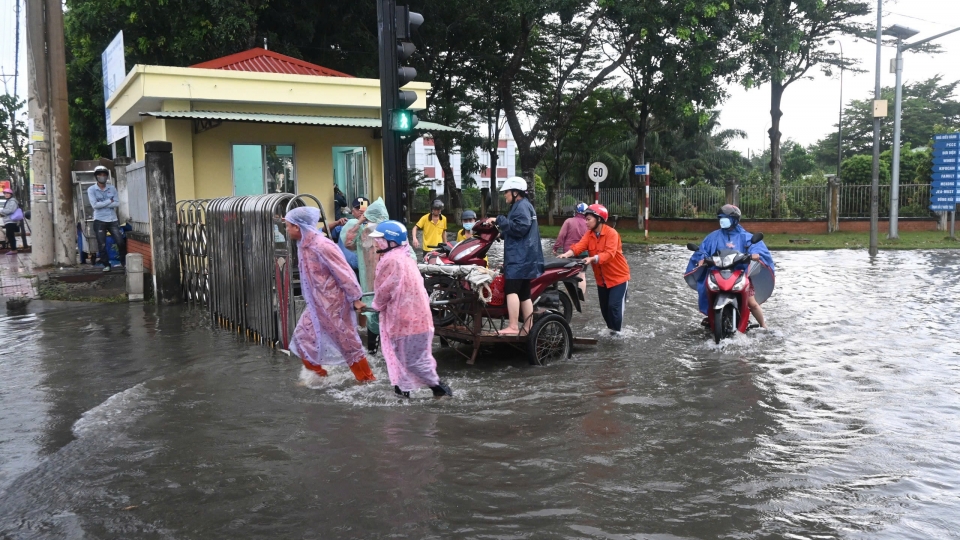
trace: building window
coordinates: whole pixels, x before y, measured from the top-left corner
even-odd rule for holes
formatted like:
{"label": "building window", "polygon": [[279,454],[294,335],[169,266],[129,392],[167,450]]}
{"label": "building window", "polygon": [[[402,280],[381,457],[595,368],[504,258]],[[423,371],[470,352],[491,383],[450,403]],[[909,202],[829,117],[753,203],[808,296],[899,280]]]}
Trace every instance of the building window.
{"label": "building window", "polygon": [[506,167],[506,151],[504,150],[498,150],[498,167]]}
{"label": "building window", "polygon": [[431,166],[435,165],[434,160],[435,153],[433,151],[429,151],[426,153],[425,160],[425,165],[427,166]]}
{"label": "building window", "polygon": [[260,145],[236,144],[232,147],[232,159],[234,190],[234,196],[256,195],[268,193],[296,193],[296,177],[295,172],[294,149],[293,145]]}

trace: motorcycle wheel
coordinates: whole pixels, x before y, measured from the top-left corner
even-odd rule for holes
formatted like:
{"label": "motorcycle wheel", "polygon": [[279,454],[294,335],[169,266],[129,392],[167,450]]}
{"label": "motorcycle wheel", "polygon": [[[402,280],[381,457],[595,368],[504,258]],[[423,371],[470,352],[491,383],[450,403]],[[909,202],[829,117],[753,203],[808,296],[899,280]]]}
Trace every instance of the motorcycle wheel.
{"label": "motorcycle wheel", "polygon": [[734,319],[734,306],[727,304],[719,313],[715,312],[713,328],[714,332],[715,343],[719,344],[722,339],[732,336],[736,331]]}
{"label": "motorcycle wheel", "polygon": [[[424,284],[431,302],[438,300],[449,300],[457,297],[455,290],[455,281],[451,278],[443,276],[431,276],[424,279]],[[456,315],[451,309],[444,307],[432,307],[431,312],[435,328],[451,325],[456,319]]]}

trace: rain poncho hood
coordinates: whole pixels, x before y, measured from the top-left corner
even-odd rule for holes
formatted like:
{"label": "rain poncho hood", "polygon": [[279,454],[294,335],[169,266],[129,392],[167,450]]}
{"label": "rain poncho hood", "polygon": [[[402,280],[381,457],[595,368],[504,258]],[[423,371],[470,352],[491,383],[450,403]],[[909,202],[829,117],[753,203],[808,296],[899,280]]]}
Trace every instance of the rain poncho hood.
{"label": "rain poncho hood", "polygon": [[[377,263],[379,257],[374,239],[369,236],[375,229],[376,225],[390,219],[383,198],[379,198],[369,205],[364,213],[367,222],[356,230],[346,229],[350,231],[347,241],[347,248],[356,251],[358,258],[358,269],[360,284],[363,292],[373,294]],[[379,333],[379,314],[368,314],[366,327],[368,332]],[[346,227],[356,227],[359,223],[355,220],[351,220]],[[415,259],[415,255],[411,248],[407,248],[411,257]],[[367,304],[370,300],[370,295],[365,295],[363,299]]]}
{"label": "rain poncho hood", "polygon": [[[698,262],[722,249],[734,249],[742,253],[759,254],[760,260],[769,270],[772,275],[775,271],[775,265],[769,250],[763,241],[750,245],[752,234],[748,232],[738,223],[727,229],[719,229],[709,234],[690,258],[685,274],[689,273],[696,269]],[[705,281],[708,272],[703,271],[697,277],[697,288],[699,300],[699,310],[706,315],[709,308]]]}
{"label": "rain poncho hood", "polygon": [[383,254],[377,266],[375,282],[375,294],[372,307],[380,312],[380,332],[381,344],[391,383],[406,392],[440,384],[436,371],[436,362],[432,355],[432,343],[434,331],[428,296],[416,263],[409,256],[406,250],[394,249]]}
{"label": "rain poncho hood", "polygon": [[536,213],[532,204],[524,197],[513,203],[507,216],[499,216],[496,222],[504,240],[504,254],[503,273],[505,279],[535,279],[544,273],[544,260]]}
{"label": "rain poncho hood", "polygon": [[288,212],[284,220],[300,227],[302,237],[298,244],[299,271],[302,293],[307,305],[297,324],[290,347],[298,357],[315,365],[351,365],[364,358],[364,351],[359,336],[356,331],[357,319],[352,303],[361,297],[361,291],[355,275],[337,245],[316,230],[320,215],[318,208],[300,207]]}

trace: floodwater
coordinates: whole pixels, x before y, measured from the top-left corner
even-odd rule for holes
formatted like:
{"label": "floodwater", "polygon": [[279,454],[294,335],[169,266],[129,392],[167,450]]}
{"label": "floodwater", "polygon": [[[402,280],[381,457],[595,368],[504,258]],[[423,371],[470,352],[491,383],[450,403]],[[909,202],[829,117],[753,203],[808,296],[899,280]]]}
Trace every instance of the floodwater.
{"label": "floodwater", "polygon": [[[680,278],[688,253],[678,247],[626,247],[633,272],[624,337],[601,337],[597,347],[578,348],[569,361],[534,369],[508,348],[489,351],[471,368],[452,351],[438,351],[439,371],[457,393],[453,400],[432,400],[427,390],[404,402],[394,396],[381,361],[373,362],[379,382],[359,388],[344,368],[304,385],[298,361],[211,326],[199,310],[145,306],[31,304],[31,314],[0,318],[0,538],[198,538],[566,538],[591,539],[770,538],[960,538],[960,308],[960,251],[883,252],[873,261],[862,251],[777,252],[778,288],[765,307],[772,330],[752,332],[716,346],[699,324],[695,295]],[[602,329],[594,291],[589,291],[586,314],[575,316],[575,334],[596,337]]]}

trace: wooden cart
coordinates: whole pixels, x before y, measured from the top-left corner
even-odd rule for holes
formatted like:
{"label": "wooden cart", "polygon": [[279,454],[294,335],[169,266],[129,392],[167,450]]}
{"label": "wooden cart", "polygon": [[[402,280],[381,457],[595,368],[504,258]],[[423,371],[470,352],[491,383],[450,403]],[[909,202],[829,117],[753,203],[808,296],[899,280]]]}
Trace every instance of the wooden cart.
{"label": "wooden cart", "polygon": [[440,284],[434,284],[430,292],[431,304],[435,320],[452,321],[435,327],[435,334],[440,337],[442,345],[453,342],[472,345],[471,354],[464,354],[468,364],[474,364],[480,349],[485,345],[507,344],[525,352],[531,365],[544,365],[550,362],[570,358],[574,345],[596,345],[597,340],[589,338],[574,338],[567,320],[556,310],[535,308],[533,325],[529,334],[518,335],[503,335],[498,332],[506,324],[502,316],[491,316],[480,294],[466,280],[450,279]]}

